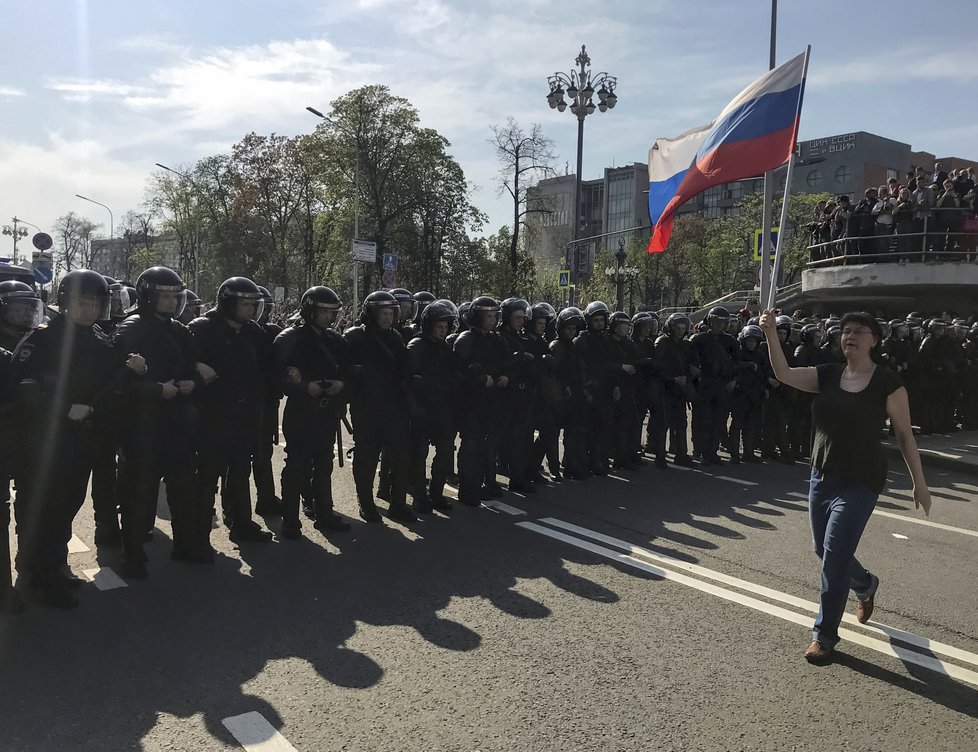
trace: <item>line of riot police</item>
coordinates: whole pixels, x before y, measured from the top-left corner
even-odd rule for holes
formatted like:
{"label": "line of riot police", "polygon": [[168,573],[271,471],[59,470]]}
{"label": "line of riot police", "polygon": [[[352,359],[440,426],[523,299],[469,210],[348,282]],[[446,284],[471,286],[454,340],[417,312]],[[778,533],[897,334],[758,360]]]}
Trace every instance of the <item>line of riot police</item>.
{"label": "line of riot police", "polygon": [[[532,495],[544,484],[638,470],[646,453],[664,470],[670,454],[677,465],[718,464],[722,447],[732,462],[801,459],[810,452],[810,398],[776,382],[759,327],[716,306],[696,329],[686,314],[671,314],[662,325],[654,312],[614,313],[601,301],[557,311],[547,303],[482,296],[459,306],[426,292],[376,291],[365,297],[357,321],[340,332],[344,304],[331,288],[316,285],[302,295],[297,313],[285,330],[271,323],[272,296],[250,279],[234,276],[220,285],[211,310],[168,268],[154,267],[140,275],[133,289],[89,270],[70,271],[59,283],[56,316],[42,325],[46,308],[31,288],[18,282],[0,282],[0,356],[3,420],[0,487],[3,523],[9,522],[10,481],[15,483],[18,590],[13,589],[7,564],[0,564],[0,610],[17,611],[22,590],[51,606],[73,607],[78,583],[67,568],[67,544],[91,477],[97,547],[121,547],[120,574],[138,580],[150,574],[144,544],[154,530],[160,481],[164,482],[172,525],[171,559],[195,565],[215,561],[211,537],[219,485],[222,513],[230,540],[240,545],[270,541],[273,534],[254,518],[281,515],[280,538],[299,539],[304,515],[321,534],[343,533],[351,523],[333,510],[332,475],[337,458],[342,465],[345,415],[352,419],[352,469],[360,517],[369,524],[383,524],[376,498],[387,502],[387,517],[403,523],[452,507],[444,487],[455,484],[459,504],[477,506],[504,493],[496,478],[505,476],[509,492]],[[925,430],[943,430],[958,408],[966,426],[976,426],[977,327],[958,341],[935,319],[917,348],[915,319],[892,322],[878,358],[903,376]],[[781,315],[777,321],[779,343],[791,364],[810,365],[842,358],[837,320],[808,324]],[[276,495],[272,461],[281,416],[286,449],[280,496]],[[946,386],[953,379],[960,400],[929,400],[934,380]],[[251,477],[258,497],[252,506]]]}

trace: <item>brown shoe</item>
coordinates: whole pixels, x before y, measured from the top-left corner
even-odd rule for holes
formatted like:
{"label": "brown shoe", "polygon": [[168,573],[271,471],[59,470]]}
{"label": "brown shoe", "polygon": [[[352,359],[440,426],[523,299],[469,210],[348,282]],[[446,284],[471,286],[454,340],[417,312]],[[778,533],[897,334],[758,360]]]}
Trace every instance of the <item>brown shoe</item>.
{"label": "brown shoe", "polygon": [[872,595],[865,599],[858,599],[855,614],[857,621],[862,624],[868,623],[874,611],[874,601],[875,595]]}
{"label": "brown shoe", "polygon": [[817,641],[813,641],[806,650],[804,654],[805,659],[811,664],[818,665],[823,665],[829,662],[833,653],[833,648],[823,644]]}

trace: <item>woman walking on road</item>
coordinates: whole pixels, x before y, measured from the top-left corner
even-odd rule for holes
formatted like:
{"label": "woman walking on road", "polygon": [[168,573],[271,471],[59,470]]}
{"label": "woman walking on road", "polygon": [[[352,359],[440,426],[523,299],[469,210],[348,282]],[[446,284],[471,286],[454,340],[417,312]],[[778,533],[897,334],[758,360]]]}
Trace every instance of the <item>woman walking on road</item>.
{"label": "woman walking on road", "polygon": [[[877,367],[870,355],[882,340],[882,331],[875,318],[866,313],[848,313],[840,321],[845,364],[828,363],[810,367],[790,368],[780,345],[767,348],[776,379],[799,390],[817,394],[812,404],[814,433],[809,509],[815,551],[821,560],[820,608],[813,630],[813,639],[804,656],[813,665],[830,661],[851,588],[857,597],[856,619],[863,624],[870,619],[880,581],[855,559],[856,548],[886,480],[886,461],[881,439],[885,418],[889,418],[913,482],[914,505],[929,514],[932,500],[924,479],[918,450],[911,428],[907,391],[897,376],[886,367]],[[768,341],[777,345],[776,310],[766,310],[759,321]]]}

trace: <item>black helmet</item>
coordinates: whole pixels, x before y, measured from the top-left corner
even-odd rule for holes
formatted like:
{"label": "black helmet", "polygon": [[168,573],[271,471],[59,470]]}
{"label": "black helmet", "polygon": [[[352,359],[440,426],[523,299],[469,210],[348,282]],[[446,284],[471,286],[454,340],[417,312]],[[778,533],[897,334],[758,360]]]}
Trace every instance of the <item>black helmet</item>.
{"label": "black helmet", "polygon": [[425,307],[436,300],[436,296],[428,291],[418,291],[412,296],[417,304],[417,310],[414,322],[419,324],[421,320],[421,315]]}
{"label": "black helmet", "polygon": [[29,285],[23,282],[12,280],[0,281],[0,319],[8,325],[25,332],[39,326],[44,317],[44,304],[35,290]]}
{"label": "black helmet", "polygon": [[[495,313],[497,317],[500,312],[500,305],[494,298],[487,296],[479,296],[472,301],[469,308],[465,313],[465,323],[471,327],[477,327],[480,323],[480,317],[482,313],[487,311]],[[494,328],[494,324],[489,328]]]}
{"label": "black helmet", "polygon": [[467,313],[471,306],[471,301],[465,301],[458,306],[458,314],[457,331],[461,332],[468,328],[468,324],[466,318]]}
{"label": "black helmet", "polygon": [[576,307],[568,307],[561,310],[557,316],[557,322],[556,326],[558,333],[568,326],[574,326],[579,330],[585,329],[586,323],[583,313]]}
{"label": "black helmet", "polygon": [[741,330],[737,338],[741,341],[752,338],[756,339],[759,341],[764,339],[764,334],[760,327],[756,325],[751,325],[749,324]]}
{"label": "black helmet", "polygon": [[780,330],[784,330],[790,333],[793,327],[794,321],[790,316],[782,314],[776,317],[776,329]]}
{"label": "black helmet", "polygon": [[219,313],[225,317],[235,319],[236,313],[236,302],[240,299],[255,301],[255,313],[250,317],[253,321],[260,319],[264,306],[263,296],[257,284],[245,277],[237,276],[226,280],[218,287],[216,306]]}
{"label": "black helmet", "polygon": [[404,288],[394,288],[389,291],[398,302],[400,311],[398,321],[402,323],[416,320],[415,319],[418,308],[418,303],[415,299],[410,291]]}
{"label": "black helmet", "polygon": [[821,343],[821,337],[822,333],[820,327],[814,324],[806,324],[801,328],[800,335],[802,344],[819,346]]}
{"label": "black helmet", "polygon": [[724,306],[713,306],[708,312],[705,318],[706,322],[710,323],[714,320],[719,320],[725,322],[730,319],[730,313]]}
{"label": "black helmet", "polygon": [[629,328],[627,335],[631,333],[631,319],[626,312],[616,311],[610,315],[607,324],[607,328],[610,333],[613,333],[615,327],[621,324],[627,324]]}
{"label": "black helmet", "polygon": [[[376,324],[376,313],[383,309],[392,309],[395,313],[395,325],[397,322],[397,314],[402,311],[401,304],[392,292],[384,291],[376,291],[367,295],[363,303],[359,319],[361,323],[368,324]],[[407,298],[410,299],[409,293]]]}
{"label": "black helmet", "polygon": [[606,321],[610,313],[608,306],[603,301],[593,301],[586,307],[583,315],[586,322],[590,323],[591,319],[595,316],[600,315],[604,316]]}
{"label": "black helmet", "polygon": [[759,327],[760,317],[758,316],[751,316],[748,321],[748,325],[758,325]]}
{"label": "black helmet", "polygon": [[62,313],[71,309],[72,304],[79,298],[96,299],[102,306],[95,320],[104,321],[108,319],[110,306],[110,293],[104,277],[97,272],[86,269],[76,269],[67,273],[59,283],[57,299],[59,310]]}
{"label": "black helmet", "polygon": [[263,322],[267,322],[274,311],[275,305],[275,301],[274,297],[266,287],[259,285],[259,291],[261,292],[264,305],[262,319]]}
{"label": "black helmet", "polygon": [[653,337],[658,333],[659,323],[658,316],[649,311],[640,311],[633,316],[631,320],[632,328],[632,339],[638,342],[642,335],[642,331],[643,327],[649,327],[648,337]]}
{"label": "black helmet", "polygon": [[[183,311],[187,301],[186,288],[179,275],[173,270],[166,267],[156,266],[148,269],[141,273],[137,279],[136,286],[138,297],[138,307],[140,315],[153,314],[158,314],[167,316],[171,318],[179,318]],[[178,298],[175,312],[162,312],[157,310],[158,294],[162,292],[173,293]]]}
{"label": "black helmet", "polygon": [[186,294],[187,301],[183,313],[179,318],[180,323],[188,324],[195,319],[203,315],[204,311],[204,303],[194,291],[187,289]]}
{"label": "black helmet", "polygon": [[511,322],[511,317],[516,313],[522,313],[526,319],[530,316],[530,305],[526,300],[519,298],[506,298],[500,305],[500,324],[503,326],[510,326]]}
{"label": "black helmet", "polygon": [[670,335],[674,336],[679,333],[677,327],[682,326],[684,327],[683,335],[688,334],[691,328],[691,320],[687,314],[679,312],[671,313],[666,322],[665,329]]}
{"label": "black helmet", "polygon": [[309,324],[313,322],[315,309],[326,309],[338,314],[342,307],[342,302],[338,296],[331,288],[324,286],[314,286],[303,293],[300,302],[300,317]]}
{"label": "black helmet", "polygon": [[420,325],[424,333],[429,333],[434,324],[440,322],[449,322],[449,334],[454,330],[458,320],[459,311],[453,303],[446,299],[439,299],[426,304],[420,315]]}
{"label": "black helmet", "polygon": [[118,320],[124,319],[131,304],[128,290],[122,283],[107,275],[103,275],[109,287],[110,297],[110,310],[109,314],[111,319]]}
{"label": "black helmet", "polygon": [[557,314],[553,306],[546,302],[538,302],[531,307],[530,312],[530,320],[535,321],[541,319],[546,319],[548,323],[556,318]]}
{"label": "black helmet", "polygon": [[131,283],[123,282],[123,288],[128,292],[129,306],[130,310],[136,307],[138,303],[138,293],[135,287]]}

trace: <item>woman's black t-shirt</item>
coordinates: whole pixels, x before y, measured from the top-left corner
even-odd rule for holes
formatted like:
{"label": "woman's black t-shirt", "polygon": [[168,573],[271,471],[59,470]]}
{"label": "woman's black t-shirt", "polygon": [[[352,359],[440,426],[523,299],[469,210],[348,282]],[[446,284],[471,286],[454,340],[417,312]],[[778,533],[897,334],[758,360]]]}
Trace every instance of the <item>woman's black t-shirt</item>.
{"label": "woman's black t-shirt", "polygon": [[886,460],[881,441],[881,433],[885,423],[887,398],[903,385],[899,377],[885,367],[877,366],[866,387],[860,392],[852,393],[841,389],[841,377],[846,365],[835,363],[816,365],[820,392],[815,397],[812,404],[814,435],[812,458],[813,467],[829,478],[866,486],[878,494],[883,490],[886,474]]}

